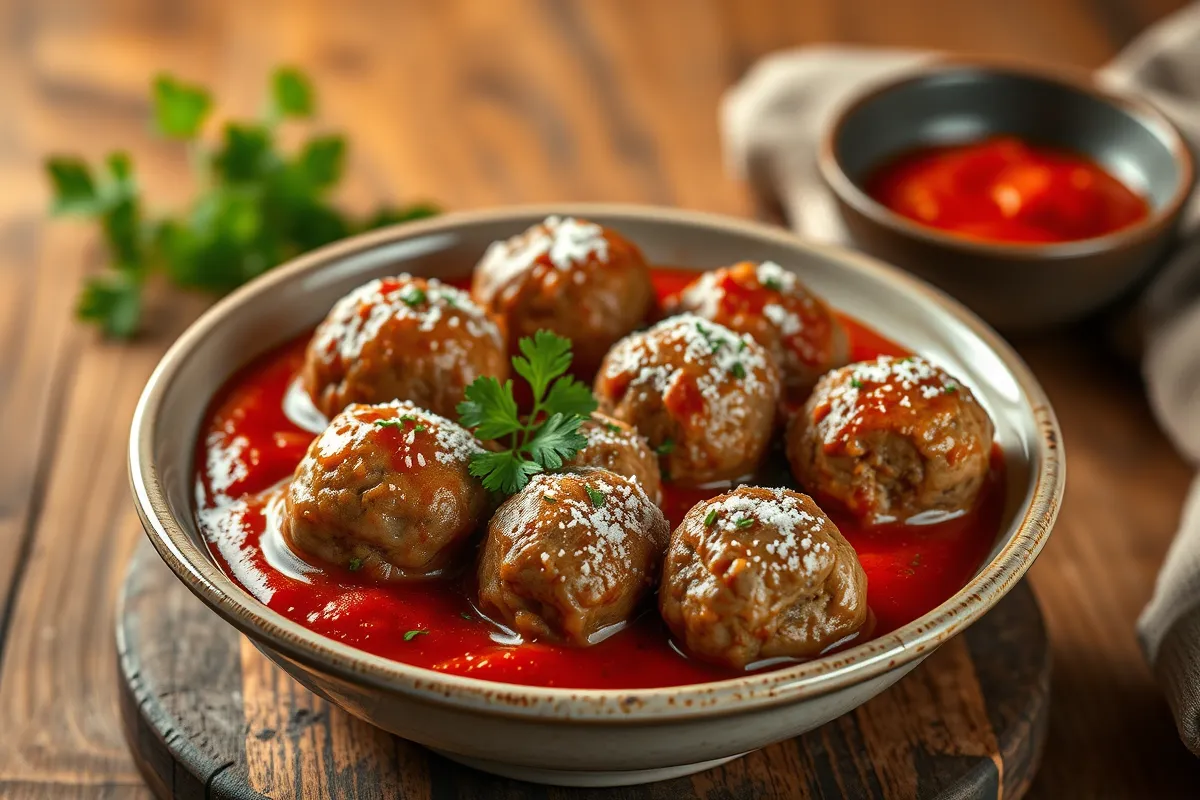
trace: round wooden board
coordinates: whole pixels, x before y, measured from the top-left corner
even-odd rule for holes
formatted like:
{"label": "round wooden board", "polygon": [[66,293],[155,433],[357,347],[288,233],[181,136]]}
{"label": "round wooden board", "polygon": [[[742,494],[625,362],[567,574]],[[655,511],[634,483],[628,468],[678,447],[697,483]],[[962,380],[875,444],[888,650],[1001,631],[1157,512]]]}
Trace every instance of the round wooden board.
{"label": "round wooden board", "polygon": [[117,638],[123,719],[128,743],[149,785],[162,798],[401,798],[405,800],[452,798],[621,798],[628,800],[679,798],[894,798],[1015,799],[1023,795],[1037,766],[1046,731],[1050,659],[1041,613],[1029,588],[1022,582],[986,618],[939,649],[900,683],[860,708],[812,732],[703,773],[656,784],[600,790],[547,787],[500,778],[465,768],[362,722],[301,688],[177,581],[146,541],[142,541],[129,566],[118,608]]}

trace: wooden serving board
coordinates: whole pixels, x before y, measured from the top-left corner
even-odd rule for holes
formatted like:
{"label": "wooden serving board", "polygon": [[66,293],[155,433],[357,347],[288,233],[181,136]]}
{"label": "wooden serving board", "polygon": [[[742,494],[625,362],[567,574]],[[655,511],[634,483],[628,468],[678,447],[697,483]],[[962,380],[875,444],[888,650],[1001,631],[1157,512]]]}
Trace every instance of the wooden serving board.
{"label": "wooden serving board", "polygon": [[704,773],[660,783],[614,789],[568,789],[542,786],[496,777],[463,767],[360,721],[303,689],[184,588],[144,540],[130,563],[118,607],[117,637],[123,720],[128,743],[148,784],[162,798],[392,798],[430,800],[445,798],[621,798],[625,800],[780,798],[1020,798],[1027,788],[1037,766],[1046,731],[1050,666],[1048,643],[1039,608],[1026,583],[1021,583],[983,620],[939,649],[911,674],[871,702],[821,728]]}

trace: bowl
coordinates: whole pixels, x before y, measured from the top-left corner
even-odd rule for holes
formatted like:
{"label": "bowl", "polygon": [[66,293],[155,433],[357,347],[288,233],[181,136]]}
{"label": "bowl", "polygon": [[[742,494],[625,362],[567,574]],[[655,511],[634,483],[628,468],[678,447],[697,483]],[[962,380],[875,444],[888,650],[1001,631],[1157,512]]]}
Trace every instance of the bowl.
{"label": "bowl", "polygon": [[[619,785],[663,779],[695,772],[821,725],[870,699],[901,678],[938,646],[984,615],[1024,574],[1049,536],[1063,491],[1063,456],[1055,414],[1029,370],[999,337],[959,304],[914,278],[860,255],[803,241],[777,228],[699,213],[627,206],[567,205],[452,214],[352,238],[304,256],[253,281],[214,306],[178,339],[152,374],[133,417],[129,457],[132,489],[144,528],[161,557],[189,588],[306,688],[371,723],[465,764],[510,777],[563,785]],[[371,278],[403,271],[444,278],[466,275],[491,241],[506,237],[553,213],[581,216],[614,227],[641,246],[652,263],[711,268],[745,259],[772,260],[793,267],[814,290],[895,340],[938,361],[966,382],[995,419],[997,440],[1007,459],[1007,492],[1002,531],[975,578],[936,610],[893,633],[823,658],[769,673],[682,687],[633,691],[557,689],[511,685],[439,673],[367,654],[311,632],[259,603],[217,568],[193,519],[194,441],[211,396],[234,371],[258,355],[314,326],[340,296]]]}
{"label": "bowl", "polygon": [[[1150,275],[1171,243],[1184,202],[1193,184],[1193,164],[1186,143],[1168,120],[1147,103],[1101,89],[1087,78],[1013,65],[938,60],[864,87],[836,112],[822,138],[818,156],[819,173],[833,194],[851,239],[862,250],[908,270],[948,291],[1005,333],[1040,328],[1074,320],[1105,307]],[[1083,153],[1149,199],[1150,215],[1136,224],[1101,237],[1053,244],[1013,244],[966,239],[913,222],[872,199],[863,189],[863,181],[879,165],[904,152],[922,146],[960,143],[1000,134]]]}

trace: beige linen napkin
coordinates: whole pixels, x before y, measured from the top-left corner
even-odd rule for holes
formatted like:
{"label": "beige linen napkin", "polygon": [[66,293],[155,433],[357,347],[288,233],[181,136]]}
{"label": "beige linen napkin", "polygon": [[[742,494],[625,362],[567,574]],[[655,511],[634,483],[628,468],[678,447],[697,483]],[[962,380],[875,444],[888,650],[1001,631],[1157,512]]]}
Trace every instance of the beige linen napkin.
{"label": "beige linen napkin", "polygon": [[[821,182],[815,164],[816,144],[829,117],[847,96],[863,84],[917,64],[931,53],[824,46],[785,51],[765,58],[724,98],[720,118],[729,169],[748,179],[759,194],[780,201],[798,233],[817,240],[846,243],[834,201]],[[1140,302],[1146,342],[1142,369],[1152,406],[1162,426],[1185,457],[1200,467],[1200,232],[1200,204],[1194,199],[1185,219],[1186,236]],[[1200,756],[1200,477],[1196,478],[1187,501],[1178,532],[1159,575],[1154,596],[1137,624],[1142,646],[1176,718],[1183,742]],[[1142,35],[1097,75],[1109,87],[1133,91],[1155,103],[1172,118],[1197,151],[1200,144],[1200,4],[1174,14]]]}

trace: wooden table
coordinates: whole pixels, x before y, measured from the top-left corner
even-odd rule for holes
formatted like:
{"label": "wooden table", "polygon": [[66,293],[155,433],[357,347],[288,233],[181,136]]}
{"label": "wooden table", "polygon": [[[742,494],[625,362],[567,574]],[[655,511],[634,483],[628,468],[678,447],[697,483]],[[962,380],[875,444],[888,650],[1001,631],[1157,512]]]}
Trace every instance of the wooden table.
{"label": "wooden table", "polygon": [[[715,115],[718,98],[761,54],[790,45],[826,40],[943,48],[1089,66],[1099,65],[1144,26],[1182,4],[1179,0],[877,0],[624,0],[617,2],[288,1],[17,0],[0,3],[0,440],[6,457],[0,461],[0,797],[145,797],[121,737],[116,704],[111,605],[127,555],[140,532],[126,486],[125,449],[129,417],[142,384],[165,347],[208,301],[169,291],[159,293],[147,336],[133,344],[109,344],[70,320],[80,274],[97,267],[93,241],[84,229],[44,223],[46,192],[38,164],[46,151],[74,151],[95,157],[118,145],[133,151],[146,189],[160,204],[179,202],[189,190],[182,153],[147,134],[147,78],[162,68],[210,85],[226,108],[246,115],[257,108],[266,74],[281,61],[299,64],[316,76],[323,123],[351,131],[354,146],[344,198],[357,208],[394,196],[433,197],[452,209],[528,201],[611,200],[667,204],[739,215],[753,214],[749,194],[722,171]],[[1069,457],[1070,482],[1060,524],[1032,576],[1053,637],[1056,665],[1050,741],[1034,797],[1174,796],[1200,785],[1200,764],[1182,748],[1138,649],[1132,629],[1176,524],[1190,472],[1155,428],[1136,376],[1083,331],[1019,343],[1060,413]]]}

